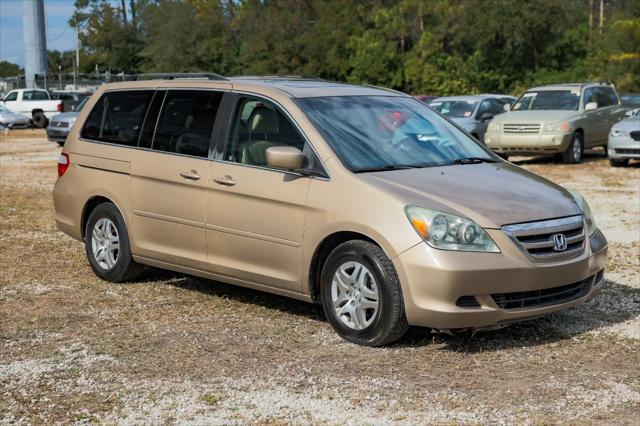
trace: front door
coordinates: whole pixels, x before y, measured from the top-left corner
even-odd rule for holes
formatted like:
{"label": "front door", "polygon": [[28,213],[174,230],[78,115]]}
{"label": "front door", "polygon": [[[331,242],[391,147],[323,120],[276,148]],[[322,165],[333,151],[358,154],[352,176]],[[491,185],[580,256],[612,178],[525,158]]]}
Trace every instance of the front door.
{"label": "front door", "polygon": [[271,102],[261,99],[243,96],[238,99],[233,117],[229,138],[222,160],[214,162],[208,184],[209,188],[207,208],[206,239],[210,272],[250,282],[296,292],[300,291],[302,273],[301,268],[306,196],[309,188],[310,178],[268,167],[266,163],[266,150],[272,146],[292,145],[306,152],[309,148],[303,137],[283,111]]}
{"label": "front door", "polygon": [[205,228],[207,193],[207,182],[211,166],[209,152],[215,120],[223,93],[219,91],[193,90],[170,90],[156,92],[163,98],[153,104],[157,108],[162,105],[156,127],[153,131],[153,113],[148,114],[139,145],[141,149],[136,150],[132,159],[131,172],[131,203],[133,227],[138,254],[173,264],[199,269],[206,269],[207,263]]}

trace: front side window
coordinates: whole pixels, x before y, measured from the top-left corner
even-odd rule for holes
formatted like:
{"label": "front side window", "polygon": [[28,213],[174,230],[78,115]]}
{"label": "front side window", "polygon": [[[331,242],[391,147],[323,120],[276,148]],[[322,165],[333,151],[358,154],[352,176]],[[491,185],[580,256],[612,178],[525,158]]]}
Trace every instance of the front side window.
{"label": "front side window", "polygon": [[[584,91],[583,100],[583,108],[589,103],[593,102],[598,103],[598,100],[595,88],[589,88]],[[600,106],[602,105],[597,105]]]}
{"label": "front side window", "polygon": [[513,106],[512,110],[578,110],[580,96],[579,91],[565,90],[544,90],[537,92],[525,92],[516,102]]}
{"label": "front side window", "polygon": [[17,99],[17,92],[12,92],[8,94],[4,99],[5,102],[10,101],[16,101]]}
{"label": "front side window", "polygon": [[212,133],[214,124],[223,93],[214,91],[180,90],[170,90],[165,97],[152,145],[153,150],[199,157],[208,157],[210,143],[212,139]]}
{"label": "front side window", "polygon": [[271,147],[282,146],[293,146],[304,152],[309,160],[313,159],[311,151],[300,134],[288,118],[271,102],[265,100],[249,97],[241,97],[238,101],[231,131],[224,158],[227,161],[256,166],[266,166],[266,150]]}
{"label": "front side window", "polygon": [[497,160],[468,136],[420,102],[411,98],[384,96],[342,96],[297,99],[298,104],[346,167],[355,172],[360,172],[400,168],[425,167],[452,164],[471,160],[492,162]]}
{"label": "front side window", "polygon": [[86,121],[81,132],[82,138],[128,146],[136,146],[147,107],[153,95],[153,91],[126,91],[108,92],[103,95],[93,108]]}
{"label": "front side window", "polygon": [[429,103],[429,107],[445,116],[455,118],[467,118],[472,116],[479,102],[472,100],[437,100]]}

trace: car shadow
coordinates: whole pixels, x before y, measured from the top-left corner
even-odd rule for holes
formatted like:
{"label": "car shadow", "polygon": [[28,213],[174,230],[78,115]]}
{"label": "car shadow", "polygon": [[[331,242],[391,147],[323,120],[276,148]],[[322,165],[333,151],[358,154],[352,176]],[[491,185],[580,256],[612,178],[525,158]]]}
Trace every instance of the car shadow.
{"label": "car shadow", "polygon": [[[640,315],[640,289],[621,284],[611,280],[607,280],[601,293],[592,300],[569,310],[558,312],[532,320],[515,324],[498,330],[473,332],[465,331],[451,335],[440,333],[433,333],[429,328],[417,327],[410,327],[404,337],[388,346],[394,348],[426,346],[435,343],[443,345],[443,350],[470,353],[494,351],[526,346],[536,346],[574,338],[589,332],[613,326],[624,322]],[[291,315],[303,317],[321,322],[327,322],[321,306],[251,289],[167,271],[153,269],[139,282],[163,281],[168,285],[217,297],[231,299],[240,303],[254,305]]]}
{"label": "car shadow", "polygon": [[[543,155],[528,157],[514,156],[514,158],[509,160],[514,164],[519,165],[551,164],[564,164],[561,157],[558,155]],[[584,151],[583,159],[581,164],[596,162],[606,158],[606,154],[602,148],[595,148]]]}

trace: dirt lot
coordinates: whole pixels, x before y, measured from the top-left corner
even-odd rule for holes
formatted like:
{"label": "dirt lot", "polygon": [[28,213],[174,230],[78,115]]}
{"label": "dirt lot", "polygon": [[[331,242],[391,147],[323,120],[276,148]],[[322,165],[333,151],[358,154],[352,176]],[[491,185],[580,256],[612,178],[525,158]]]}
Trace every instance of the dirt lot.
{"label": "dirt lot", "polygon": [[521,161],[522,166],[584,194],[611,244],[606,287],[602,296],[576,309],[495,332],[451,337],[431,334],[426,329],[411,329],[406,337],[393,347],[374,349],[357,347],[336,337],[317,306],[182,275],[155,271],[140,283],[110,284],[95,278],[85,259],[82,245],[55,229],[51,192],[56,177],[55,160],[60,149],[45,140],[41,132],[29,131],[0,136],[0,422],[43,423],[59,422],[154,423],[427,423],[637,423],[640,401],[640,168],[611,169],[600,152],[590,154],[583,165],[567,166],[544,159]]}

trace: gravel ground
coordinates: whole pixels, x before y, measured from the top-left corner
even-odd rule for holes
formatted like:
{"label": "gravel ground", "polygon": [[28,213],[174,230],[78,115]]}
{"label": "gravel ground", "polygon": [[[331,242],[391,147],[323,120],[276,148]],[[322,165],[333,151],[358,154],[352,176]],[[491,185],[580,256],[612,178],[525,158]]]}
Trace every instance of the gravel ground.
{"label": "gravel ground", "polygon": [[610,243],[607,283],[602,295],[578,308],[498,331],[452,337],[432,334],[426,329],[414,328],[397,344],[384,348],[362,348],[342,341],[332,332],[319,306],[169,272],[154,271],[138,283],[110,284],[95,278],[86,262],[82,246],[55,228],[51,196],[59,147],[45,140],[42,132],[29,130],[0,136],[0,423],[117,423],[126,424],[187,423],[198,424],[291,423],[368,424],[391,423],[598,423],[637,424],[640,402],[640,167],[612,169],[599,151],[590,153],[583,164],[569,167],[546,158],[514,159],[522,166],[585,195]]}

